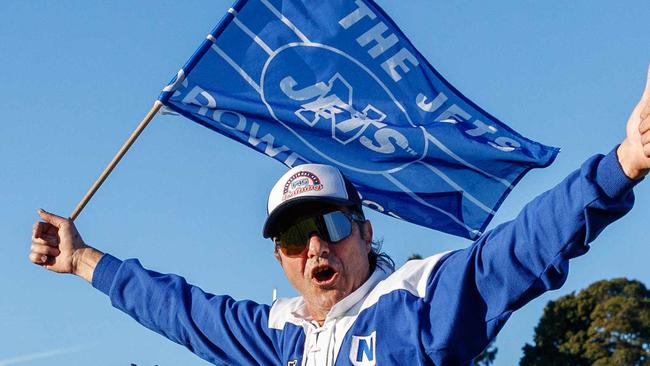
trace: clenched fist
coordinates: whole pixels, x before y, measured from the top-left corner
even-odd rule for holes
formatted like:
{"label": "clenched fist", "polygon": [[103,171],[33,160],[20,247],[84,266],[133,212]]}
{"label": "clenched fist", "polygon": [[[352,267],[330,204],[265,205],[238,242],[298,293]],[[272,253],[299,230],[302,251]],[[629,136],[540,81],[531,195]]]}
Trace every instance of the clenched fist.
{"label": "clenched fist", "polygon": [[29,258],[31,262],[54,272],[75,274],[91,282],[94,268],[104,254],[85,244],[72,220],[49,213],[39,209],[38,213],[42,220],[33,224],[31,251]]}

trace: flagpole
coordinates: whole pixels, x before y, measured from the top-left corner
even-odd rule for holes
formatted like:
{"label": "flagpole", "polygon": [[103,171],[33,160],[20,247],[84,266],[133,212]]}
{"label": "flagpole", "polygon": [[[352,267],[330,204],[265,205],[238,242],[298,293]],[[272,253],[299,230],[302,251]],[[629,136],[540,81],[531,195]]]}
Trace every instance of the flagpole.
{"label": "flagpole", "polygon": [[153,106],[128,139],[123,145],[89,190],[77,205],[70,216],[70,220],[75,220],[80,213],[118,163],[139,136],[144,129],[157,113],[163,105],[158,99]]}

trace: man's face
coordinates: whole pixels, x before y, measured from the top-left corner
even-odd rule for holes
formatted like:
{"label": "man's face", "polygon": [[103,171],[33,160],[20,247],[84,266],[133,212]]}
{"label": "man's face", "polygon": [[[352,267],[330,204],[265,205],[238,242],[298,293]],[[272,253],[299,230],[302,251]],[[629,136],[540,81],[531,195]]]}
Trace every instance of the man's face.
{"label": "man's face", "polygon": [[292,286],[302,295],[312,316],[317,317],[318,313],[325,314],[337,303],[362,285],[369,276],[369,269],[368,254],[371,250],[372,228],[368,220],[359,225],[354,221],[352,225],[352,234],[346,238],[335,243],[330,243],[314,234],[309,238],[307,246],[301,254],[294,256],[288,256],[277,247],[275,254]]}

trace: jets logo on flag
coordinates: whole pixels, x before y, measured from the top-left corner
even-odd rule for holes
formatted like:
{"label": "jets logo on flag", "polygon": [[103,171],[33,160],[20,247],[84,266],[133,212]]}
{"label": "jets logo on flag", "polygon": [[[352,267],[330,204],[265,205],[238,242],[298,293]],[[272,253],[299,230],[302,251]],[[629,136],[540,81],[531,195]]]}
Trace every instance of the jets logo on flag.
{"label": "jets logo on flag", "polygon": [[[343,145],[356,141],[371,152],[383,154],[395,154],[397,149],[401,149],[415,159],[420,157],[409,145],[407,138],[401,133],[383,122],[388,115],[371,104],[367,104],[358,111],[352,98],[354,90],[350,83],[337,72],[327,83],[320,82],[302,89],[294,89],[297,83],[292,76],[288,76],[280,82],[280,88],[285,95],[294,101],[304,101],[294,113],[299,119],[308,126],[318,128],[315,124],[322,122],[321,130],[331,125],[331,139]],[[366,90],[368,84],[358,83],[362,85],[357,88],[357,94]],[[380,166],[383,171],[387,168],[385,163]],[[419,140],[424,141],[423,135]]]}
{"label": "jets logo on flag", "polygon": [[261,152],[291,167],[306,163],[321,163],[336,166],[355,184],[366,206],[394,217],[463,237],[476,238],[485,228],[511,189],[530,169],[549,165],[559,151],[525,138],[466,98],[440,75],[412,45],[390,18],[371,0],[332,0],[324,2],[305,0],[241,0],[234,5],[160,95],[159,100],[170,109]]}

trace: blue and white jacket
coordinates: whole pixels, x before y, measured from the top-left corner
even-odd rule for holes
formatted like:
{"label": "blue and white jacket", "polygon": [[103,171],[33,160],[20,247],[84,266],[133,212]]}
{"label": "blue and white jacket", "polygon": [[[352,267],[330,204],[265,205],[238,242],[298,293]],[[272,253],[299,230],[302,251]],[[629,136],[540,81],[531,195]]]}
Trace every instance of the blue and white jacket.
{"label": "blue and white jacket", "polygon": [[568,273],[568,259],[587,253],[589,243],[610,223],[624,215],[633,205],[632,181],[625,177],[613,151],[606,156],[592,157],[556,187],[536,198],[526,206],[516,219],[496,227],[467,248],[409,262],[393,273],[379,267],[361,287],[333,307],[322,327],[309,319],[302,298],[280,299],[271,306],[209,294],[187,283],[182,277],[148,271],[136,260],[121,261],[109,255],[103,257],[94,271],[93,285],[110,296],[113,305],[130,315],[143,325],[186,347],[199,356],[215,364],[226,365],[365,365],[466,365],[481,352],[502,327],[512,312],[547,290],[559,288],[564,282]]}

